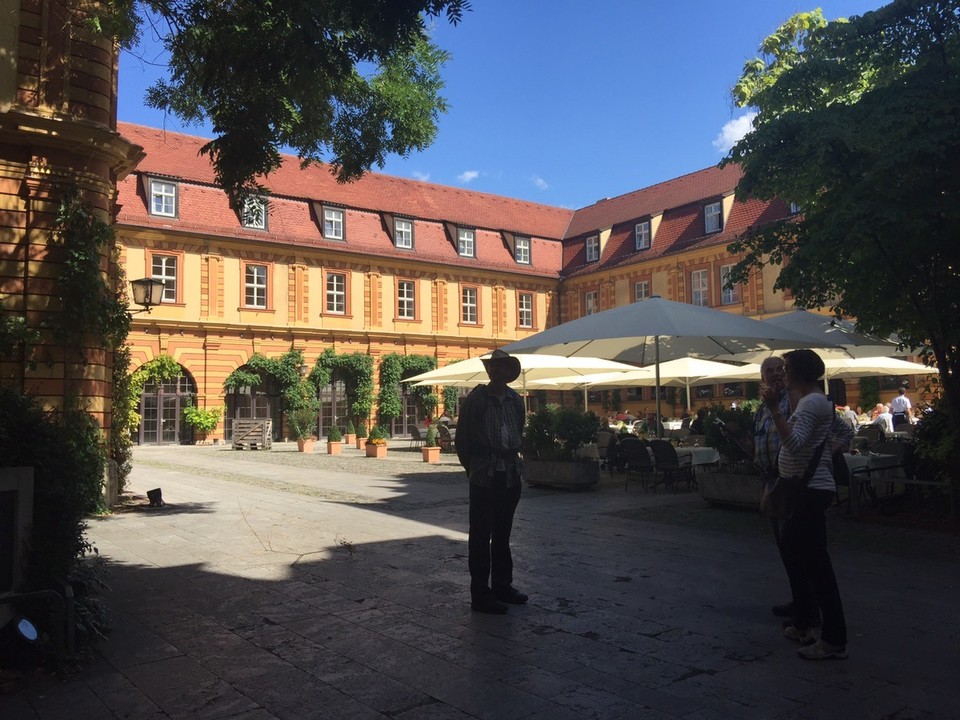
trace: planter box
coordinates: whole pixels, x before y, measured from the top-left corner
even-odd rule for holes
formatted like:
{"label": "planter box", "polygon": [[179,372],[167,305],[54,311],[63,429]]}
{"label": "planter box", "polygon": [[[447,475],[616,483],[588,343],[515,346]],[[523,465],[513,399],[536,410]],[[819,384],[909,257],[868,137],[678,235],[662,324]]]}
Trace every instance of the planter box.
{"label": "planter box", "polygon": [[423,461],[432,464],[439,464],[441,447],[437,446],[435,447],[421,447]]}
{"label": "planter box", "polygon": [[701,498],[711,504],[735,507],[745,509],[758,510],[759,504],[760,478],[756,475],[752,475],[722,472],[704,472],[696,474]]}
{"label": "planter box", "polygon": [[596,487],[599,482],[600,471],[598,463],[594,461],[555,461],[523,460],[523,476],[528,485],[535,486],[548,486],[570,488],[581,488]]}
{"label": "planter box", "polygon": [[343,445],[342,441],[327,441],[327,455],[338,455],[341,453],[342,445]]}
{"label": "planter box", "polygon": [[358,450],[363,450],[365,446],[366,442],[366,437],[356,437],[355,441],[355,445]]}
{"label": "planter box", "polygon": [[302,440],[298,439],[297,441],[298,451],[308,453],[312,453],[317,439],[306,439]]}
{"label": "planter box", "polygon": [[355,446],[357,438],[355,434],[351,433],[344,434],[344,439],[343,441],[346,446]]}
{"label": "planter box", "polygon": [[379,445],[367,444],[365,447],[367,457],[380,458],[385,458],[387,455],[387,445]]}

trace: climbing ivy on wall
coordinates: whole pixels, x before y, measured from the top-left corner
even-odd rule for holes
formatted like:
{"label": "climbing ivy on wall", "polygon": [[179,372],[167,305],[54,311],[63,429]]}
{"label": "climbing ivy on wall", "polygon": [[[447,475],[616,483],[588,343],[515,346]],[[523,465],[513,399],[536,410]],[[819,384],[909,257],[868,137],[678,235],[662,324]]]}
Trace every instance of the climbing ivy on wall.
{"label": "climbing ivy on wall", "polygon": [[[379,421],[380,425],[387,425],[393,419],[401,416],[402,410],[400,395],[400,382],[404,379],[436,368],[436,357],[421,355],[401,355],[393,353],[382,357],[380,364],[380,389],[377,399]],[[410,387],[407,391],[415,396],[422,411],[431,414],[438,404],[438,399],[429,386],[423,387]]]}
{"label": "climbing ivy on wall", "polygon": [[[268,380],[275,381],[281,400],[281,409],[285,411],[302,407],[304,403],[310,403],[309,392],[305,385],[309,384],[301,378],[300,369],[304,362],[303,351],[292,348],[278,358],[269,358],[261,353],[254,353],[244,367],[235,370],[224,380],[224,389],[229,392],[238,390],[245,387],[258,387]],[[315,401],[316,392],[312,394]]]}
{"label": "climbing ivy on wall", "polygon": [[334,374],[344,382],[347,398],[349,414],[354,423],[369,417],[373,406],[374,392],[373,358],[364,353],[354,353],[339,355],[331,348],[327,348],[319,357],[310,375],[311,382],[318,388],[331,384]]}

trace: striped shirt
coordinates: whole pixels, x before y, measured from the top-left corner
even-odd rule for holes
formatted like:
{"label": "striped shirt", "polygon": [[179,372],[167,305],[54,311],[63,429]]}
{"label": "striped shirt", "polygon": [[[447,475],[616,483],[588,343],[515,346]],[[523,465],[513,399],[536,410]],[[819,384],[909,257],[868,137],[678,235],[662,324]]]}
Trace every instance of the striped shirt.
{"label": "striped shirt", "polygon": [[789,435],[782,440],[779,458],[779,471],[782,476],[789,477],[803,476],[818,447],[825,442],[818,466],[808,484],[809,489],[836,491],[831,457],[833,441],[848,444],[852,440],[853,430],[841,420],[834,409],[833,403],[822,393],[815,392],[801,398],[788,421],[791,429]]}
{"label": "striped shirt", "polygon": [[522,469],[519,454],[522,447],[522,436],[525,418],[523,400],[517,392],[507,387],[505,395],[501,398],[489,392],[489,385],[480,385],[469,394],[462,405],[457,427],[455,443],[459,460],[466,471],[471,483],[490,488],[494,472],[506,471],[508,486],[519,483]]}

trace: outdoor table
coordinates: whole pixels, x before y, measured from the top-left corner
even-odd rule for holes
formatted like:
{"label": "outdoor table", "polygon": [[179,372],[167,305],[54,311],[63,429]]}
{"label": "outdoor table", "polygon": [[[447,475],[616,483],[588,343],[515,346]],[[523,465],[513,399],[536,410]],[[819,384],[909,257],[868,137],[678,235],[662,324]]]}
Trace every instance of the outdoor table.
{"label": "outdoor table", "polygon": [[845,452],[843,456],[849,471],[850,478],[849,491],[849,502],[848,515],[858,517],[858,501],[860,485],[860,476],[865,473],[871,480],[874,471],[882,472],[884,468],[889,467],[898,461],[895,455],[868,453],[850,454]]}
{"label": "outdoor table", "polygon": [[703,446],[695,446],[691,447],[681,447],[676,449],[678,457],[691,456],[693,466],[703,465],[711,465],[719,463],[720,458],[719,451],[715,448]]}
{"label": "outdoor table", "polygon": [[666,430],[677,430],[681,429],[682,425],[682,420],[668,420],[663,422],[663,425]]}

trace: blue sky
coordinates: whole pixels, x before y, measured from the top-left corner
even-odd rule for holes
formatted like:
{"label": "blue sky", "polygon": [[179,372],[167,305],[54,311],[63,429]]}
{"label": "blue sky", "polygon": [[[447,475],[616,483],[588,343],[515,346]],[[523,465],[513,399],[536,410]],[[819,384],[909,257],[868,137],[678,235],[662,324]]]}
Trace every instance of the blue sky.
{"label": "blue sky", "polygon": [[[793,0],[730,0],[724,3],[701,0],[557,0],[545,4],[524,0],[473,0],[473,9],[456,28],[440,18],[435,25],[434,40],[453,56],[443,72],[450,109],[440,120],[438,139],[429,149],[406,158],[391,157],[380,172],[575,209],[716,164],[725,154],[719,147],[744,124],[743,111],[734,107],[729,94],[746,60],[755,57],[760,42],[791,14],[819,6]],[[186,126],[143,105],[144,91],[159,74],[157,47],[146,46],[120,58],[119,119],[209,137],[209,128]],[[857,15],[886,4],[880,0],[823,0],[819,5],[828,19]]]}

